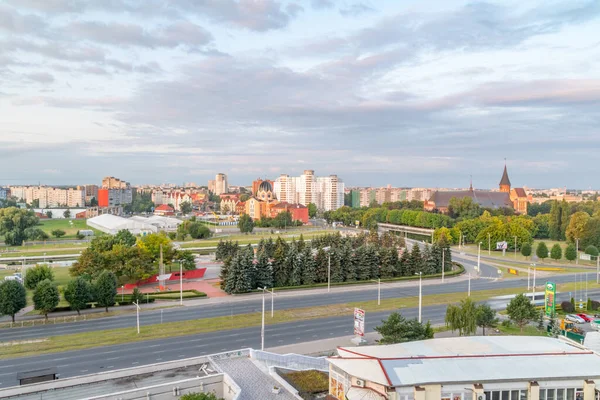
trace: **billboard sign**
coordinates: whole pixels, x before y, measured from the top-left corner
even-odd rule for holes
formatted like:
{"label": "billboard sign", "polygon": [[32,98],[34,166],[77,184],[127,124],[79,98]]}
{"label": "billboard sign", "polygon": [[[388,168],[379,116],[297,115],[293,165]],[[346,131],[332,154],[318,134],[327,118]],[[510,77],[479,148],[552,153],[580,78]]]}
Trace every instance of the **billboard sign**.
{"label": "billboard sign", "polygon": [[501,242],[497,242],[496,245],[496,250],[506,250],[508,247],[508,243],[505,241]]}
{"label": "billboard sign", "polygon": [[591,255],[589,254],[581,253],[580,255],[580,259],[583,260],[591,261]]}
{"label": "billboard sign", "polygon": [[365,311],[361,309],[355,307],[354,312],[354,334],[357,336],[363,337],[365,333]]}
{"label": "billboard sign", "polygon": [[555,313],[555,309],[556,284],[552,282],[547,282],[545,288],[545,315],[550,317]]}

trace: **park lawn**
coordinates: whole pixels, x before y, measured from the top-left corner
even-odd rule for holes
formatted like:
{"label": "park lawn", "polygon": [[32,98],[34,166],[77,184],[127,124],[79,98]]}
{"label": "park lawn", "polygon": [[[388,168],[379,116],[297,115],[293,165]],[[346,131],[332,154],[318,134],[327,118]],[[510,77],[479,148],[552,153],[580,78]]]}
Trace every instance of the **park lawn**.
{"label": "park lawn", "polygon": [[[213,332],[228,329],[237,329],[260,326],[261,322],[261,313],[251,313],[232,316],[226,316],[184,321],[177,322],[177,329],[173,331],[173,324],[156,324],[141,327],[141,332],[138,336],[133,328],[125,328],[49,337],[46,341],[37,343],[16,345],[3,349],[0,359],[20,357],[82,349],[148,340],[170,338],[201,333]],[[368,312],[388,311],[397,310],[401,312],[402,308],[414,307],[418,306],[418,296],[393,299],[383,299],[379,306],[376,300],[340,304],[275,311],[273,318],[266,318],[265,323],[268,325],[296,321],[352,315],[354,308],[359,307]],[[423,296],[422,305],[426,306],[455,303],[465,298],[465,293],[448,294]],[[475,301],[483,301],[495,296],[520,293],[518,289],[507,288],[491,290],[473,291],[470,297]],[[558,285],[558,291],[566,291],[575,284]],[[592,286],[600,288],[594,281]]]}
{"label": "park lawn", "polygon": [[273,238],[274,240],[280,237],[286,241],[298,240],[301,234],[304,239],[310,239],[328,234],[335,233],[333,230],[322,230],[320,231],[314,231],[300,232],[296,231],[287,233],[289,232],[282,231],[278,234],[272,233],[274,234],[269,233],[253,235],[242,235],[244,234],[231,235],[215,238],[187,242],[181,245],[182,248],[207,247],[216,247],[221,240],[227,240],[236,241],[240,244],[255,244],[259,243],[261,239]]}
{"label": "park lawn", "polygon": [[[72,278],[69,273],[69,267],[57,267],[53,268],[54,276],[54,283],[58,286],[61,293],[61,302],[60,306],[65,305],[69,305],[65,302],[63,305],[64,300],[62,292],[62,288],[67,285]],[[4,277],[12,275],[16,272],[21,272],[20,267],[16,270],[12,269],[4,270],[0,270],[0,282],[4,280]],[[33,305],[33,291],[26,288],[27,298],[27,305]]]}
{"label": "park lawn", "polygon": [[521,332],[520,328],[512,323],[508,326],[503,325],[499,324],[496,328],[505,335],[514,336],[546,336],[548,335],[545,329],[540,331],[537,327],[529,325],[525,326]]}
{"label": "park lawn", "polygon": [[101,232],[87,226],[86,219],[71,219],[44,219],[40,220],[39,227],[50,236],[53,230],[60,229],[66,232],[66,235],[61,238],[65,239],[72,239],[76,237],[77,231],[86,229],[90,229],[94,231],[96,236],[102,233]]}
{"label": "park lawn", "polygon": [[[537,247],[540,242],[544,242],[548,248],[549,254],[553,245],[558,243],[562,247],[563,258],[559,260],[555,260],[549,257],[544,259],[543,263],[550,264],[571,264],[574,266],[578,265],[573,261],[569,261],[564,258],[565,250],[569,243],[565,241],[555,241],[547,239],[535,239],[532,248],[532,256],[536,254]],[[507,250],[504,257],[501,251],[491,251],[491,257],[495,257],[499,260],[514,260],[524,262],[532,262],[531,257],[525,257],[521,254],[519,249],[515,258],[514,251]],[[460,251],[475,256],[478,254],[478,249],[477,245],[469,244],[458,249],[458,246],[453,246],[454,250]],[[593,261],[579,260],[579,264],[591,266],[595,266],[597,262]],[[489,256],[489,251],[482,248],[481,253],[482,256]],[[580,253],[584,250],[580,248]]]}
{"label": "park lawn", "polygon": [[[593,274],[595,270],[588,268],[576,268],[574,264],[573,267],[562,267],[558,266],[554,267],[549,267],[539,266],[535,268],[539,271],[547,272],[551,274],[560,274],[583,273],[589,273]],[[529,267],[524,264],[513,263],[509,262],[499,261],[498,263],[502,265],[501,270],[502,268],[507,269],[503,266],[510,267],[520,268],[525,270]],[[522,270],[518,270],[519,276],[526,276],[527,272]]]}
{"label": "park lawn", "polygon": [[86,248],[75,248],[73,249],[66,249],[50,250],[40,251],[42,250],[16,252],[6,253],[0,254],[0,263],[2,263],[2,258],[4,257],[8,258],[9,257],[24,257],[41,256],[48,255],[46,256],[57,255],[63,255],[78,254]]}

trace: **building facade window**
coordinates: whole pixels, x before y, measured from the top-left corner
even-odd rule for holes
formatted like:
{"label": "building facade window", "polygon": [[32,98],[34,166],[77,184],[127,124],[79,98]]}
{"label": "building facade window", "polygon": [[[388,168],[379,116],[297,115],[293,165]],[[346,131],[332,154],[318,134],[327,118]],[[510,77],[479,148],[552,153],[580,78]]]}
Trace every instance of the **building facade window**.
{"label": "building facade window", "polygon": [[540,400],[583,400],[583,388],[553,388],[551,389],[540,389]]}
{"label": "building facade window", "polygon": [[[527,390],[498,390],[496,391],[486,391],[484,392],[486,400],[527,400]],[[542,400],[541,397],[540,395],[540,400]]]}

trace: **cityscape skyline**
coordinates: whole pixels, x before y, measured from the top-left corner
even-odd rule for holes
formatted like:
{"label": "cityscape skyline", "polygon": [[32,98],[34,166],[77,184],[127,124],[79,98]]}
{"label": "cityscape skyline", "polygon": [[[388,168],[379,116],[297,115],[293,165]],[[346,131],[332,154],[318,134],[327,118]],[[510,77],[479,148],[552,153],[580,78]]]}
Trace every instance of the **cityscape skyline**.
{"label": "cityscape skyline", "polygon": [[1,95],[0,167],[22,183],[84,183],[106,174],[125,176],[134,183],[203,181],[218,171],[227,171],[233,184],[311,168],[324,175],[337,174],[350,186],[467,186],[471,174],[476,188],[496,187],[498,167],[506,157],[519,186],[589,188],[600,167],[588,161],[590,152],[599,148],[600,46],[597,39],[600,4],[594,1],[560,2],[501,2],[427,1],[412,3],[389,1],[300,1],[152,2],[153,6],[140,8],[140,2],[119,0],[105,6],[83,1],[76,7],[67,1],[43,2],[9,0],[1,6],[0,48],[4,49],[0,65]]}

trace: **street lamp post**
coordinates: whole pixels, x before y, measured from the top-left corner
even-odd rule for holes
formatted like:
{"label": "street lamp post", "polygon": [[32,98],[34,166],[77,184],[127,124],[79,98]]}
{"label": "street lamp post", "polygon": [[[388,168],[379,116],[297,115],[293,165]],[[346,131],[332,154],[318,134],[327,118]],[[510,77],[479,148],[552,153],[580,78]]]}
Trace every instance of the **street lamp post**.
{"label": "street lamp post", "polygon": [[121,303],[125,302],[124,301],[124,285],[122,285],[122,301]]}
{"label": "street lamp post", "polygon": [[330,291],[330,284],[331,266],[331,254],[330,252],[331,248],[330,246],[326,246],[326,247],[321,248],[328,253],[328,283],[327,288],[328,294]]}
{"label": "street lamp post", "polygon": [[469,272],[468,277],[468,297],[470,297],[471,287],[471,275]]}
{"label": "street lamp post", "polygon": [[515,242],[514,256],[515,260],[517,257],[517,236],[514,236]]}
{"label": "street lamp post", "polygon": [[531,267],[528,267],[527,284],[527,290],[531,289],[530,288],[530,273]]}
{"label": "street lamp post", "polygon": [[481,251],[481,242],[479,242],[478,247],[477,267],[477,271],[480,271],[480,267]]}
{"label": "street lamp post", "polygon": [[488,255],[491,255],[491,235],[492,234],[488,233]]}
{"label": "street lamp post", "polygon": [[418,318],[418,322],[421,323],[422,321],[422,272],[420,272],[416,274],[420,275],[419,276],[419,295]]}
{"label": "street lamp post", "polygon": [[183,298],[182,287],[183,287],[182,283],[183,275],[182,267],[183,263],[183,260],[180,260],[180,305],[183,305]]}
{"label": "street lamp post", "polygon": [[139,306],[139,302],[140,301],[132,303],[136,305],[136,311],[137,329],[137,333],[140,334],[139,314],[140,307]]}
{"label": "street lamp post", "polygon": [[445,261],[445,250],[446,249],[442,248],[442,283],[444,283],[444,279]]}
{"label": "street lamp post", "polygon": [[265,293],[267,292],[271,293],[272,297],[271,298],[271,316],[273,319],[274,309],[273,307],[274,303],[273,297],[274,295],[274,290],[269,290],[265,287],[263,288],[262,289],[262,302],[261,335],[261,350],[264,350],[265,328]]}
{"label": "street lamp post", "polygon": [[536,281],[536,265],[534,262],[532,265],[533,269],[533,273],[532,288],[532,293],[535,293]]}

